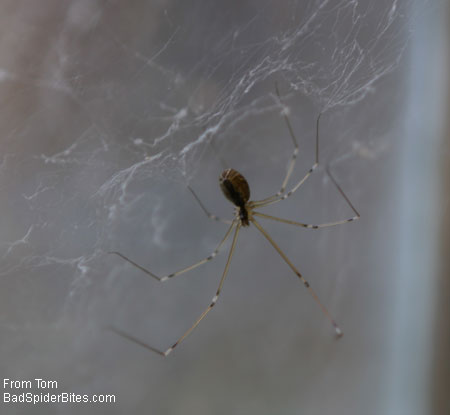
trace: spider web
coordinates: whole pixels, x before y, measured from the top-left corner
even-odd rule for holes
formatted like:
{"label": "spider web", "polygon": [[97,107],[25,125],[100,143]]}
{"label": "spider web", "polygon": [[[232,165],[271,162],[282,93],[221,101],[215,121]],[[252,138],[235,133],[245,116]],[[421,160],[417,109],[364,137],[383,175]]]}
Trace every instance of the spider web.
{"label": "spider web", "polygon": [[[7,13],[2,13],[2,57],[0,76],[2,90],[0,184],[3,196],[0,278],[2,286],[0,325],[9,330],[51,326],[62,327],[68,323],[103,320],[112,308],[133,304],[133,281],[124,281],[131,270],[104,253],[117,248],[145,261],[150,250],[156,273],[191,262],[192,258],[213,249],[221,229],[213,231],[184,186],[190,182],[211,208],[226,216],[232,208],[216,198],[217,178],[223,160],[246,168],[261,198],[277,191],[292,147],[281,114],[288,107],[297,136],[301,139],[301,155],[295,177],[312,164],[314,121],[319,111],[330,116],[329,126],[348,111],[362,106],[376,94],[377,88],[398,66],[408,39],[410,2],[397,0],[363,1],[250,1],[231,7],[228,2],[195,1],[191,2],[133,1],[129,2],[77,0],[70,3],[48,0],[35,6],[12,3]],[[322,149],[327,160],[347,160],[352,157],[377,158],[384,147],[375,130],[361,138],[366,122],[363,117],[349,125],[336,124]],[[279,86],[282,101],[275,95],[275,82]],[[349,177],[346,184],[354,185],[356,176]],[[258,170],[262,181],[257,185]]]}

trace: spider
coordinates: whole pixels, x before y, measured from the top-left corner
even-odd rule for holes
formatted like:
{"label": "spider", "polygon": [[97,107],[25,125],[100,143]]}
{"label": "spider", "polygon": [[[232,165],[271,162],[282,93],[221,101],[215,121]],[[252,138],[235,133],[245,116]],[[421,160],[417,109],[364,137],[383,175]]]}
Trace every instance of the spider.
{"label": "spider", "polygon": [[[280,189],[276,194],[261,200],[255,201],[250,201],[250,188],[244,176],[234,169],[229,168],[223,171],[219,179],[220,187],[226,198],[235,205],[234,217],[231,221],[222,219],[210,213],[190,186],[188,188],[201,208],[210,219],[226,223],[230,225],[222,240],[214,251],[207,257],[187,267],[173,273],[160,277],[130,259],[118,251],[109,252],[120,257],[152,278],[158,281],[163,282],[192,270],[213,259],[230,236],[234,232],[226,264],[216,292],[207,308],[201,314],[193,324],[178,340],[165,350],[159,350],[128,334],[114,327],[109,327],[113,332],[149,350],[165,357],[191,333],[215,305],[220,295],[235,249],[240,229],[253,224],[272,246],[306,287],[326,317],[331,323],[338,338],[344,334],[327,309],[321,302],[309,283],[272,238],[256,219],[258,217],[310,229],[318,229],[343,224],[359,219],[360,215],[333,176],[328,165],[325,170],[332,182],[355,215],[351,218],[323,224],[308,224],[281,218],[262,213],[255,210],[284,200],[296,192],[319,165],[319,124],[322,113],[318,115],[316,122],[316,133],[315,162],[303,178],[293,186],[291,190],[286,192],[286,188],[294,168],[298,153],[298,144],[286,110],[282,112],[283,116],[295,149],[287,165],[287,172]],[[276,89],[277,97],[281,103],[281,99],[277,86]]]}

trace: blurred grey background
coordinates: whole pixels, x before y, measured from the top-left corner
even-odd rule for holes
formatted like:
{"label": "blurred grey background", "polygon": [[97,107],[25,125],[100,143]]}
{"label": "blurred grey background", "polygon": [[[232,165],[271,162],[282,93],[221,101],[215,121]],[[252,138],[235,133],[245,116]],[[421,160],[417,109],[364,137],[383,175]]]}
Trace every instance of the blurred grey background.
{"label": "blurred grey background", "polygon": [[[450,347],[449,328],[449,250],[448,29],[448,2],[310,0],[274,1],[98,1],[86,0],[4,1],[0,5],[0,193],[0,345],[2,378],[21,380],[40,378],[58,381],[57,393],[115,394],[115,404],[0,404],[2,414],[36,414],[275,414],[416,415],[449,413]],[[266,209],[270,214],[314,224],[354,216],[324,173],[327,162],[361,216],[360,221],[322,230],[301,229],[283,224],[260,221],[312,285],[346,334],[339,342],[314,301],[285,263],[254,228],[243,229],[218,305],[197,328],[166,360],[104,329],[111,324],[157,348],[167,349],[195,320],[214,296],[225,263],[228,244],[219,257],[198,269],[161,285],[106,251],[118,250],[159,275],[176,271],[210,254],[224,235],[227,226],[207,219],[185,186],[189,183],[212,212],[230,218],[233,208],[220,192],[217,179],[225,164],[245,174],[255,200],[278,191],[293,147],[281,114],[287,108],[301,150],[291,183],[301,178],[314,162],[315,119],[321,110],[321,166],[291,199]],[[275,96],[275,83],[279,86],[282,102]]]}

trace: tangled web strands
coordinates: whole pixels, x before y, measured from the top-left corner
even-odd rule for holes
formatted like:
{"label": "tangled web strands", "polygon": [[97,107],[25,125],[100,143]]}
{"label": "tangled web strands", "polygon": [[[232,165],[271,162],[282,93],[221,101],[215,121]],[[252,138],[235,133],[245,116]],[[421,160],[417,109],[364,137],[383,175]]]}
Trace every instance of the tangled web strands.
{"label": "tangled web strands", "polygon": [[[307,1],[285,2],[281,5],[268,1],[235,10],[209,2],[179,3],[168,9],[155,2],[149,2],[132,12],[129,22],[116,23],[121,11],[119,5],[75,1],[68,10],[50,9],[49,22],[63,22],[64,29],[37,21],[35,27],[46,27],[45,33],[30,44],[11,44],[11,52],[27,55],[27,66],[12,62],[0,69],[0,78],[8,106],[2,109],[2,147],[0,163],[0,187],[8,197],[3,212],[0,274],[4,282],[4,292],[17,293],[17,303],[32,304],[26,296],[29,275],[57,284],[51,289],[37,292],[33,319],[49,319],[47,312],[40,313],[37,304],[51,304],[51,319],[58,320],[66,306],[73,303],[82,315],[83,306],[74,299],[95,284],[100,259],[115,239],[118,218],[144,223],[153,243],[164,245],[161,235],[167,223],[164,194],[153,192],[144,217],[130,214],[146,197],[142,183],[161,175],[166,180],[188,182],[212,138],[219,144],[242,134],[249,121],[262,120],[266,114],[279,114],[283,106],[274,92],[274,81],[279,82],[286,103],[293,97],[303,96],[322,113],[332,108],[350,106],[362,100],[376,87],[376,83],[398,65],[407,40],[408,6],[407,1]],[[19,325],[30,318],[25,306],[11,321]]]}
{"label": "tangled web strands", "polygon": [[[212,49],[206,50],[189,75],[169,72],[158,65],[155,71],[170,85],[171,91],[168,95],[166,88],[155,87],[151,94],[160,102],[157,115],[152,115],[152,129],[156,134],[135,137],[134,149],[139,156],[136,163],[115,173],[100,189],[102,194],[133,178],[145,177],[162,171],[176,179],[178,174],[189,176],[192,163],[199,159],[212,137],[219,141],[235,134],[247,119],[280,110],[280,103],[272,95],[274,81],[287,85],[291,95],[302,95],[315,103],[317,109],[323,112],[338,106],[348,106],[357,103],[374,90],[376,82],[397,67],[405,44],[404,27],[405,19],[398,1],[384,2],[383,6],[345,0],[338,2],[301,2],[285,13],[294,13],[294,19],[286,26],[286,20],[275,21],[272,30],[258,36],[254,42],[249,42],[247,35],[267,18],[268,6],[260,10],[248,21],[246,27],[231,27],[217,38]],[[163,46],[162,54],[167,53],[180,35],[175,31]],[[147,159],[143,161],[142,155],[147,155]]]}

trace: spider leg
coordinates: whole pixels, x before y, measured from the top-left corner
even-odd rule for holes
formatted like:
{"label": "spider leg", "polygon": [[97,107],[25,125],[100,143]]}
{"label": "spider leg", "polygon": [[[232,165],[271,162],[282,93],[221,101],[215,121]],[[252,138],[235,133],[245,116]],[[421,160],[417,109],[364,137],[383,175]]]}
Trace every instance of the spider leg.
{"label": "spider leg", "polygon": [[165,357],[164,352],[163,352],[149,345],[133,336],[118,329],[112,326],[108,326],[107,329],[122,337],[143,347],[151,351],[161,355]]}
{"label": "spider leg", "polygon": [[360,218],[359,213],[358,215],[348,219],[332,222],[320,224],[308,224],[294,221],[280,218],[270,215],[257,212],[253,211],[253,215],[280,222],[294,225],[310,229],[318,229],[326,227],[334,226],[354,221]]}
{"label": "spider leg", "polygon": [[230,235],[233,228],[236,224],[238,222],[234,220],[231,224],[225,235],[222,240],[214,251],[207,257],[195,263],[176,272],[160,277],[156,275],[147,269],[133,261],[124,255],[119,252],[115,251],[107,252],[116,255],[120,257],[145,273],[151,277],[161,282],[167,281],[169,279],[189,271],[196,268],[201,265],[211,260],[216,256],[218,252]]}
{"label": "spider leg", "polygon": [[[252,202],[252,207],[260,207],[269,205],[280,201],[285,199],[293,194],[307,179],[313,172],[317,167],[319,163],[319,126],[320,118],[322,114],[320,113],[316,121],[316,139],[315,162],[313,165],[301,180],[295,184],[295,186],[289,191],[285,194],[285,188],[292,172],[294,166],[297,153],[294,149],[293,157],[288,168],[288,173],[283,183],[282,187],[278,193],[267,198],[257,201]],[[294,140],[292,128],[286,115],[285,114],[285,118],[292,136]],[[298,145],[295,149],[298,150]]]}
{"label": "spider leg", "polygon": [[[277,193],[277,197],[278,196],[284,193],[287,184],[295,166],[299,149],[298,143],[288,116],[288,111],[284,109],[283,113],[283,117],[287,126],[290,135],[294,146],[294,150],[290,160],[288,164],[286,175],[282,183],[281,190]],[[275,87],[278,98],[281,103],[281,97],[279,92],[277,83],[275,83]]]}
{"label": "spider leg", "polygon": [[239,231],[242,224],[238,223],[233,238],[227,261],[217,290],[209,305],[201,314],[194,323],[174,344],[164,351],[160,350],[148,345],[142,341],[130,335],[112,327],[109,329],[122,337],[139,345],[149,350],[161,355],[165,357],[169,355],[175,347],[183,341],[197,326],[200,322],[209,312],[213,308],[217,301],[221,292],[225,278],[227,274],[235,248]]}
{"label": "spider leg", "polygon": [[305,175],[291,190],[284,194],[279,193],[263,200],[257,201],[252,202],[252,207],[263,207],[275,203],[282,201],[289,197],[300,187],[313,172],[317,168],[318,164],[316,162],[309,170]]}
{"label": "spider leg", "polygon": [[188,185],[188,188],[201,208],[208,217],[210,219],[220,222],[228,224],[230,224],[233,222],[230,220],[226,220],[219,217],[210,213],[206,208],[192,188]]}
{"label": "spider leg", "polygon": [[253,217],[251,221],[269,242],[289,266],[296,275],[297,275],[313,297],[316,302],[320,307],[325,316],[329,319],[335,330],[336,336],[340,337],[344,334],[338,325],[324,305],[320,301],[315,291],[311,288],[310,284],[302,275],[292,263],[281,249],[275,242],[271,237]]}
{"label": "spider leg", "polygon": [[327,227],[334,226],[346,223],[360,219],[360,215],[342,189],[334,177],[331,173],[328,165],[326,171],[326,172],[337,189],[341,195],[356,215],[352,217],[347,219],[326,223],[320,224],[308,224],[290,220],[279,218],[274,216],[253,211],[253,215],[276,221],[294,225],[299,226],[310,229],[317,229]]}
{"label": "spider leg", "polygon": [[348,219],[332,222],[320,224],[308,224],[294,221],[280,218],[274,216],[253,211],[253,215],[280,222],[294,225],[310,229],[318,229],[326,227],[334,226],[350,222],[358,219],[361,217],[358,215]]}

